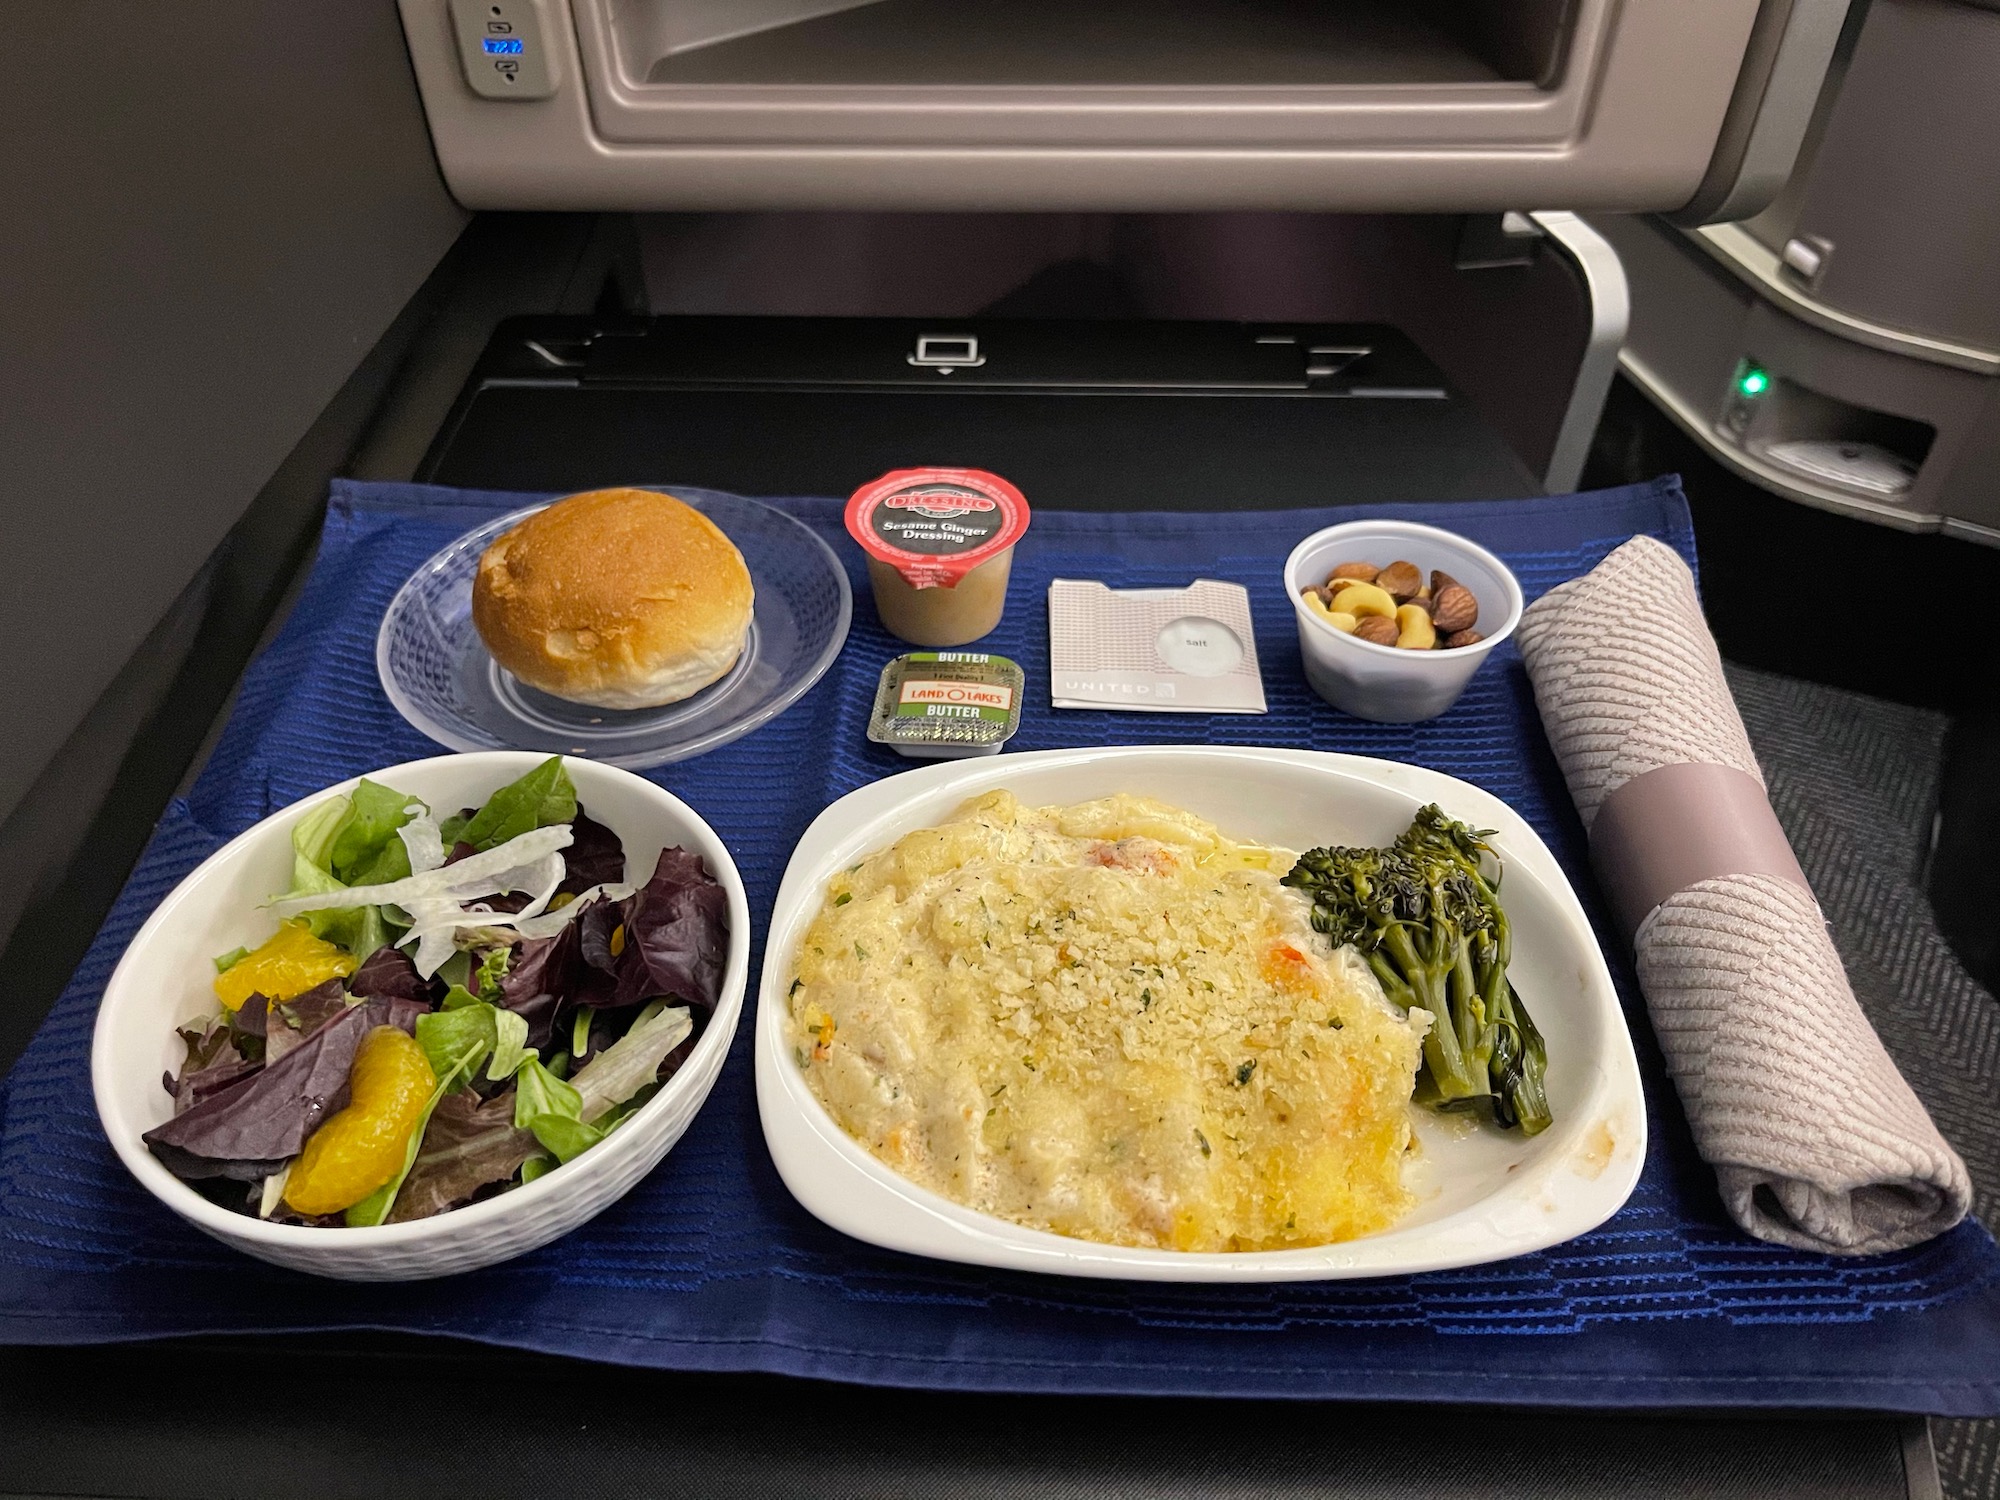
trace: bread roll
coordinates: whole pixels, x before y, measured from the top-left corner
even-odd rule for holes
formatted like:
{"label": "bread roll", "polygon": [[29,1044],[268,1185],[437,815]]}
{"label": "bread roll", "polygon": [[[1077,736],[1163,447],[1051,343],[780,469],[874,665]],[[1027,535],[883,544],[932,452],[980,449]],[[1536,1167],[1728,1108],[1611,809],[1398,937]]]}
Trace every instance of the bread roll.
{"label": "bread roll", "polygon": [[622,710],[656,707],[682,700],[727,674],[742,652],[752,614],[753,584],[738,548],[707,517],[672,496],[636,489],[611,489],[567,497],[530,517],[494,541],[481,557],[473,591],[473,622],[495,659],[520,680],[551,695],[592,706]]}

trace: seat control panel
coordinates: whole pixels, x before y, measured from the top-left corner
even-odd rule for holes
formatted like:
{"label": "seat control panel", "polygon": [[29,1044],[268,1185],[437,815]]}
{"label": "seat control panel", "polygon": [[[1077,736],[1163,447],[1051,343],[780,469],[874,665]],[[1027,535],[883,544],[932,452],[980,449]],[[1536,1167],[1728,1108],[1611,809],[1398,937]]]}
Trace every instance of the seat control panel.
{"label": "seat control panel", "polygon": [[554,72],[545,41],[543,19],[534,0],[450,0],[450,9],[465,79],[474,92],[488,99],[535,100],[549,98],[555,91]]}

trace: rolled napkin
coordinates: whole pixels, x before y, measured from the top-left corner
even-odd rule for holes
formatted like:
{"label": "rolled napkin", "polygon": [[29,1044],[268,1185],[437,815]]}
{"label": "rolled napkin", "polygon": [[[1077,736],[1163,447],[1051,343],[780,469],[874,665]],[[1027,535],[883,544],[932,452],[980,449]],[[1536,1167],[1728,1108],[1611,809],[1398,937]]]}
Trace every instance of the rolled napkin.
{"label": "rolled napkin", "polygon": [[1621,546],[1588,574],[1554,588],[1526,610],[1516,634],[1546,730],[1591,840],[1593,863],[1624,932],[1634,940],[1641,988],[1700,1152],[1715,1169],[1728,1211],[1754,1237],[1794,1247],[1850,1256],[1879,1253],[1926,1241],[1961,1221],[1972,1197],[1967,1171],[1891,1060],[1853,995],[1818,906],[1771,808],[1761,774],[1701,612],[1690,569],[1671,548],[1639,536]]}

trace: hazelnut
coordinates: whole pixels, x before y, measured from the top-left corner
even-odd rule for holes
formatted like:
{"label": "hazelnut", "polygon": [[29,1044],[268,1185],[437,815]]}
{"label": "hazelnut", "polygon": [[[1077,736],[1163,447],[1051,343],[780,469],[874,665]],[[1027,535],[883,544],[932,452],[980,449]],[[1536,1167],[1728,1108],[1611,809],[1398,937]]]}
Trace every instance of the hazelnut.
{"label": "hazelnut", "polygon": [[1359,639],[1383,646],[1395,646],[1400,634],[1399,626],[1395,618],[1375,615],[1359,618],[1352,633]]}
{"label": "hazelnut", "polygon": [[1369,583],[1374,582],[1379,570],[1371,563],[1363,561],[1350,561],[1337,565],[1329,576],[1328,586],[1333,587],[1338,581],[1355,581]]}
{"label": "hazelnut", "polygon": [[1416,596],[1422,587],[1422,575],[1414,565],[1406,561],[1398,560],[1381,570],[1376,576],[1375,583],[1389,593],[1400,603]]}
{"label": "hazelnut", "polygon": [[1461,629],[1445,636],[1439,644],[1443,649],[1452,649],[1474,645],[1484,640],[1483,635],[1472,629]]}
{"label": "hazelnut", "polygon": [[1441,632],[1449,634],[1470,629],[1477,621],[1479,612],[1477,600],[1470,591],[1461,585],[1453,583],[1447,585],[1437,594],[1432,612],[1435,624]]}

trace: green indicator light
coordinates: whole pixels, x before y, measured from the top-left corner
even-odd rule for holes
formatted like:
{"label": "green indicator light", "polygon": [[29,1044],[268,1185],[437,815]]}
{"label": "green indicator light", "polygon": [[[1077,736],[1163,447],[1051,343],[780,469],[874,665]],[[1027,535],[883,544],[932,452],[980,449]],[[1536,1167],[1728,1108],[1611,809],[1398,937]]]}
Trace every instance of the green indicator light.
{"label": "green indicator light", "polygon": [[1766,391],[1770,384],[1770,378],[1765,371],[1753,367],[1743,372],[1739,377],[1737,382],[1739,393],[1745,397],[1756,397]]}

